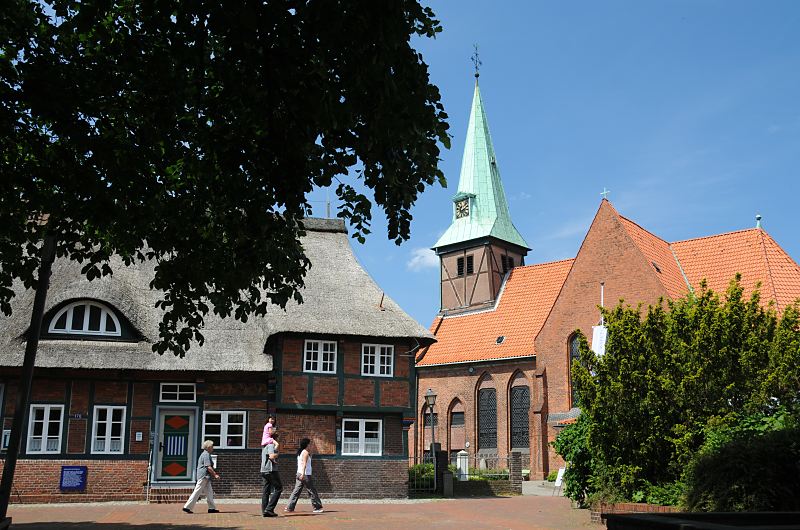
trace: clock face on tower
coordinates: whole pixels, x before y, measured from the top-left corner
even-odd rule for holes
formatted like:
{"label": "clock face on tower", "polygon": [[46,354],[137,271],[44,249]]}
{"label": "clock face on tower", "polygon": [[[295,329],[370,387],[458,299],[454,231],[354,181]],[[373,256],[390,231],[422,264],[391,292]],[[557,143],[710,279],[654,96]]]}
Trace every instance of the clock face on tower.
{"label": "clock face on tower", "polygon": [[469,216],[469,199],[464,199],[455,203],[455,209],[456,207],[455,214],[457,219]]}

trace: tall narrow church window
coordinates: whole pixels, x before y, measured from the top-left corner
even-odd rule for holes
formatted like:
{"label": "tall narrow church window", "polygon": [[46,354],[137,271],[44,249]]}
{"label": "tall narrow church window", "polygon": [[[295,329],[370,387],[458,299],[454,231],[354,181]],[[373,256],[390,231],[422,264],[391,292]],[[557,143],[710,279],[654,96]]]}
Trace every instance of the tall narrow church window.
{"label": "tall narrow church window", "polygon": [[511,448],[529,448],[530,444],[529,439],[529,421],[530,399],[530,389],[526,386],[516,386],[511,388]]}
{"label": "tall narrow church window", "polygon": [[468,255],[466,258],[466,274],[470,275],[474,273],[474,259],[473,255]]}
{"label": "tall narrow church window", "polygon": [[571,391],[572,403],[572,407],[577,406],[577,390],[574,383],[574,378],[572,375],[573,365],[580,359],[579,342],[578,334],[573,334],[569,341],[569,356],[572,392]]}
{"label": "tall narrow church window", "polygon": [[488,388],[479,390],[478,397],[478,450],[497,449],[497,423],[496,390],[492,388]]}
{"label": "tall narrow church window", "polygon": [[458,277],[462,277],[464,276],[465,268],[465,261],[464,257],[460,257],[458,258],[457,259],[457,275]]}

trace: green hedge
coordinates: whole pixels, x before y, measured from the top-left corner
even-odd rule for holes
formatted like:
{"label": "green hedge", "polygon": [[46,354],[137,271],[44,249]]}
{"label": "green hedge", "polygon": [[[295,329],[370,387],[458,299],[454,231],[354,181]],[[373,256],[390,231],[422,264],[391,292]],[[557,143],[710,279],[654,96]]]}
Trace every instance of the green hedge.
{"label": "green hedge", "polygon": [[768,432],[755,436],[741,436],[716,448],[700,454],[692,463],[687,474],[686,507],[694,511],[800,511],[800,429],[793,428]]}

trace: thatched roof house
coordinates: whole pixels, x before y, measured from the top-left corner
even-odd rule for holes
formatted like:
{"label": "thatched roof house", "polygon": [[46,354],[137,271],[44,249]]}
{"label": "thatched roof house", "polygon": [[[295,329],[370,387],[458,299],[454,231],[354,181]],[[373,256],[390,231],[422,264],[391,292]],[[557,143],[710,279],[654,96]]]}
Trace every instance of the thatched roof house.
{"label": "thatched roof house", "polygon": [[[148,288],[154,273],[154,261],[125,266],[119,258],[112,258],[111,264],[114,274],[89,282],[80,272],[81,264],[58,258],[54,264],[36,367],[56,368],[167,370],[266,371],[272,370],[272,357],[264,353],[265,345],[270,336],[286,332],[416,339],[425,345],[434,341],[432,334],[409,316],[378,287],[354,256],[344,224],[340,219],[308,219],[305,223],[307,234],[301,241],[312,266],[306,277],[302,305],[290,301],[285,311],[277,307],[271,308],[265,318],[250,318],[246,324],[232,318],[223,319],[210,313],[206,318],[203,333],[206,342],[201,346],[194,343],[183,359],[153,353],[151,347],[157,337],[162,311],[154,306],[161,294]],[[90,340],[47,334],[47,323],[57,309],[71,300],[97,300],[109,307],[129,324],[130,336],[117,340]],[[34,296],[33,289],[19,292],[12,303],[13,313],[10,317],[0,316],[0,367],[21,367]]]}

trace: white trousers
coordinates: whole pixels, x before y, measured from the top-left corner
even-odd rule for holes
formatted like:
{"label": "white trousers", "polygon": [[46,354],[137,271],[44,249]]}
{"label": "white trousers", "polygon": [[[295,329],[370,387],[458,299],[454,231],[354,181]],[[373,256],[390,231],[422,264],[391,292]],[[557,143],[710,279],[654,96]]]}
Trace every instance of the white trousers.
{"label": "white trousers", "polygon": [[190,510],[192,510],[194,506],[201,496],[205,495],[209,509],[216,509],[213,490],[210,477],[207,476],[197,481],[195,488],[184,507]]}

